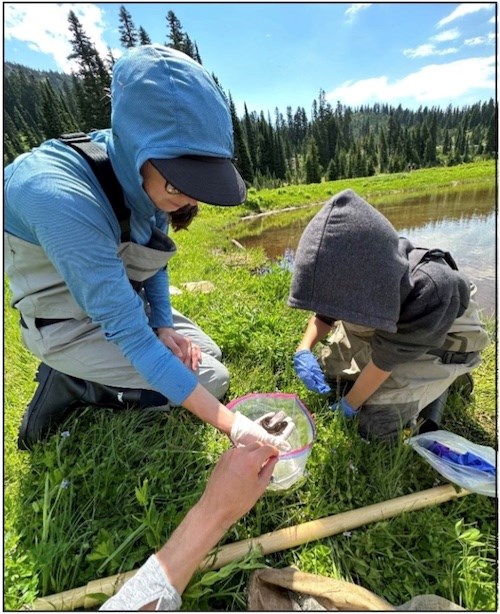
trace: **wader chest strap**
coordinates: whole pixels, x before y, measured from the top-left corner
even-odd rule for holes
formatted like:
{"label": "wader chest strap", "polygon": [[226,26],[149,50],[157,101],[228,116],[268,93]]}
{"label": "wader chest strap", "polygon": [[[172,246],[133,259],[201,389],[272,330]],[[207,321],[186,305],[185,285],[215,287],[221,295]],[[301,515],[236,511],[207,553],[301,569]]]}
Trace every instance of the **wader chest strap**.
{"label": "wader chest strap", "polygon": [[438,248],[433,249],[419,248],[414,248],[420,252],[416,260],[417,261],[412,261],[412,267],[414,268],[423,261],[427,260],[431,260],[442,259],[454,270],[458,270],[458,267],[455,261],[449,252],[442,250]]}
{"label": "wader chest strap", "polygon": [[82,132],[77,132],[60,135],[59,140],[73,149],[83,156],[90,166],[104,191],[112,206],[121,228],[121,242],[130,240],[130,217],[131,213],[124,201],[123,191],[117,179],[108,156],[105,150],[96,144],[92,142],[89,136]]}

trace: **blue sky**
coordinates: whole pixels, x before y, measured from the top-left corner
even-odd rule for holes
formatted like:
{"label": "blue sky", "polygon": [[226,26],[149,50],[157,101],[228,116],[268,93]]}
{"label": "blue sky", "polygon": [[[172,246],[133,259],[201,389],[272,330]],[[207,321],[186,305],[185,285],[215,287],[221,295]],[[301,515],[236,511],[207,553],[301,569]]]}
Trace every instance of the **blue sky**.
{"label": "blue sky", "polygon": [[[322,88],[332,106],[339,101],[354,107],[379,102],[416,109],[420,106],[460,106],[495,97],[496,47],[496,3],[354,3],[161,3],[140,3],[124,4],[137,27],[143,26],[154,42],[164,43],[167,37],[166,12],[173,9],[191,39],[197,43],[204,66],[217,76],[223,88],[230,92],[240,113],[245,101],[249,110],[274,112],[276,106],[284,114],[288,105],[294,110],[302,105],[309,116],[312,102]],[[123,51],[119,44],[118,16],[121,3],[4,3],[4,60],[20,63],[34,68],[70,72],[71,66],[66,57],[70,52],[67,16],[70,9],[76,13],[88,34],[105,57],[109,46],[117,58]]]}

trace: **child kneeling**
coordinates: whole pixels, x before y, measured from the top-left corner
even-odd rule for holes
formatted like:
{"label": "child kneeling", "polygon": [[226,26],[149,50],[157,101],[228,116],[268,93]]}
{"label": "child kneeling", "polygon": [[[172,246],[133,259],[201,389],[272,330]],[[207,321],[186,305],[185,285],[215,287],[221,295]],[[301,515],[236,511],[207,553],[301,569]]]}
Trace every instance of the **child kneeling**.
{"label": "child kneeling", "polygon": [[[488,345],[489,338],[480,321],[478,307],[473,298],[476,288],[460,271],[449,253],[439,249],[417,248],[407,239],[399,236],[389,221],[377,210],[351,190],[345,190],[328,201],[308,225],[301,238],[297,249],[288,304],[292,307],[314,312],[294,356],[295,371],[309,389],[323,394],[331,391],[327,381],[355,382],[332,408],[343,412],[347,418],[358,417],[361,436],[385,439],[394,439],[404,427],[430,415],[432,406],[444,398],[450,385],[480,365],[480,351]],[[326,338],[318,359],[311,353],[316,344]],[[440,419],[433,417],[436,427]]]}

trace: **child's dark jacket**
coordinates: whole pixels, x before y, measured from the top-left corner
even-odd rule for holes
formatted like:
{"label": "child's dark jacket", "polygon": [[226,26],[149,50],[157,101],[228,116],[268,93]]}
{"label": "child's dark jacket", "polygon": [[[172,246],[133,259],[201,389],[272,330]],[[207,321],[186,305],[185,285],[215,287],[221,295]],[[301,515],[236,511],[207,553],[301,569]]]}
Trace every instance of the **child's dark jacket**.
{"label": "child's dark jacket", "polygon": [[315,312],[326,318],[341,320],[375,329],[372,339],[372,361],[382,370],[391,371],[396,365],[414,360],[429,350],[442,347],[452,323],[465,312],[470,300],[470,283],[462,273],[450,267],[444,258],[421,259],[422,252],[414,247],[408,239],[399,237],[395,229],[383,215],[350,189],[333,196],[311,221],[302,235],[296,254],[292,284],[288,302],[290,306]]}

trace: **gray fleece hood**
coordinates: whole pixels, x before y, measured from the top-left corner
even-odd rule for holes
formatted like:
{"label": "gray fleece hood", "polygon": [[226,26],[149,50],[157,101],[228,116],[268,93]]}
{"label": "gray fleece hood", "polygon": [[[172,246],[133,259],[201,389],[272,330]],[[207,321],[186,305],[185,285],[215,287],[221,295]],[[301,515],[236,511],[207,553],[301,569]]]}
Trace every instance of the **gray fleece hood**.
{"label": "gray fleece hood", "polygon": [[401,248],[398,234],[388,220],[372,206],[351,190],[346,190],[332,197],[309,223],[301,237],[296,254],[291,288],[288,303],[290,307],[304,309],[337,319],[389,332],[396,332],[402,301],[409,291],[409,260]]}

